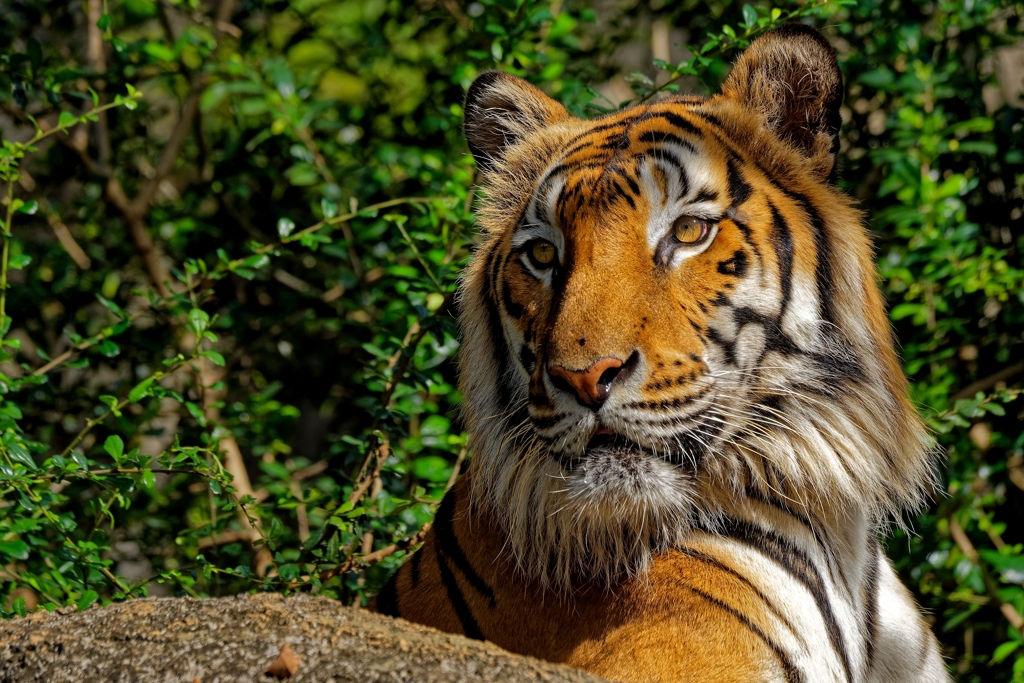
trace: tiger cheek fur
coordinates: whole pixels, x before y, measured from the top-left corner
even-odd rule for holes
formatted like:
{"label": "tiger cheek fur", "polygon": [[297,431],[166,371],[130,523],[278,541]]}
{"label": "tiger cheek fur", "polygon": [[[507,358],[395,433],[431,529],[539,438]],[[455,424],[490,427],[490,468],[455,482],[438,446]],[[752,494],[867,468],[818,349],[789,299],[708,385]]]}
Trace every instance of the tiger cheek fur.
{"label": "tiger cheek fur", "polygon": [[946,676],[936,642],[875,539],[883,523],[920,504],[934,473],[926,433],[908,398],[876,278],[863,217],[834,185],[842,80],[832,50],[820,34],[789,24],[760,38],[740,57],[718,96],[678,96],[582,121],[523,80],[494,71],[481,75],[467,93],[465,131],[487,195],[477,213],[485,235],[460,287],[461,382],[473,459],[466,476],[446,495],[424,545],[375,598],[374,608],[550,660],[563,661],[619,681],[942,681]]}

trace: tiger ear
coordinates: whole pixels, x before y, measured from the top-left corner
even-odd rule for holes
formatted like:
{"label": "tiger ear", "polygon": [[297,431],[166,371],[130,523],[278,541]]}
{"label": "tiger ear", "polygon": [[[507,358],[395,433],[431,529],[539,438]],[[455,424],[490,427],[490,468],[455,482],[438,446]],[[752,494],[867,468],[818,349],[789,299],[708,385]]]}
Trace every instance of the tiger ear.
{"label": "tiger ear", "polygon": [[785,24],[759,37],[742,53],[722,88],[723,94],[737,100],[760,115],[767,126],[781,139],[793,146],[811,160],[823,179],[833,177],[839,147],[840,109],[843,93],[842,76],[832,47],[819,32],[801,24]]}
{"label": "tiger ear", "polygon": [[530,133],[570,117],[563,106],[523,79],[498,71],[488,71],[477,77],[468,90],[464,110],[464,128],[469,147],[480,169],[491,171],[509,146]]}

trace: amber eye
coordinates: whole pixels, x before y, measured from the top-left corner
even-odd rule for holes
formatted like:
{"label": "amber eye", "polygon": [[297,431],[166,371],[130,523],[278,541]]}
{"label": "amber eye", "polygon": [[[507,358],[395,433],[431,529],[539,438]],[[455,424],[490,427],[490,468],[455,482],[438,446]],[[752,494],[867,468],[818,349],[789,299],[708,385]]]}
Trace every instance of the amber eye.
{"label": "amber eye", "polygon": [[708,222],[702,219],[691,216],[683,216],[676,220],[673,226],[673,236],[676,241],[682,244],[696,244],[704,240],[710,232],[710,228]]}
{"label": "amber eye", "polygon": [[556,255],[556,250],[553,244],[545,240],[534,240],[529,248],[529,253],[534,265],[540,268],[545,268],[549,267],[554,263]]}

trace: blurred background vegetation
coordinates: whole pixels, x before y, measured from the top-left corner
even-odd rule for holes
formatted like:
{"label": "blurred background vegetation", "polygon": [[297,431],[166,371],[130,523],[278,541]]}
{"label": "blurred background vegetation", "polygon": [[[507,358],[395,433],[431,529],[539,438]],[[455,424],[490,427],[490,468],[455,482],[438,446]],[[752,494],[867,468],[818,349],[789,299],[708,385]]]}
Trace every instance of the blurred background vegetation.
{"label": "blurred background vegetation", "polygon": [[585,117],[666,91],[713,92],[748,39],[784,20],[800,20],[821,28],[836,47],[847,80],[842,147],[843,187],[862,202],[877,240],[880,274],[915,397],[946,455],[933,505],[890,537],[890,554],[934,624],[958,681],[1024,681],[1024,405],[1017,399],[1024,369],[1024,5],[996,0],[872,0],[773,6],[732,2],[459,0],[0,0],[0,169],[3,239],[0,310],[0,605],[5,615],[145,595],[222,595],[251,590],[306,590],[357,603],[371,596],[414,546],[467,455],[458,415],[452,294],[473,246],[474,167],[460,133],[463,92],[478,72],[496,67],[524,76]]}

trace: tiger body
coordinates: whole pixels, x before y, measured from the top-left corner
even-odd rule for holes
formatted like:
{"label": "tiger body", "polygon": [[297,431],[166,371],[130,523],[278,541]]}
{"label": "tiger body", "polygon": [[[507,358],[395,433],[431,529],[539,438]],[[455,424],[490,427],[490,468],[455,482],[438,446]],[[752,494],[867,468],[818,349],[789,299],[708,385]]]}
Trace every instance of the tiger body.
{"label": "tiger body", "polygon": [[472,638],[491,641],[507,650],[573,666],[621,683],[692,681],[808,681],[942,681],[945,674],[932,636],[865,523],[847,525],[848,538],[838,539],[849,552],[840,552],[821,543],[806,520],[769,502],[749,500],[743,511],[735,510],[727,533],[700,531],[689,533],[685,543],[656,556],[642,578],[606,585],[594,582],[579,586],[570,594],[555,592],[523,577],[508,554],[501,525],[484,510],[471,508],[471,473],[450,491],[422,548],[402,568],[376,599],[376,610]]}
{"label": "tiger body", "polygon": [[466,134],[481,169],[487,198],[478,215],[486,236],[461,286],[461,384],[474,457],[468,473],[447,495],[423,546],[383,589],[373,605],[379,611],[492,642],[516,652],[562,662],[620,681],[946,681],[936,640],[881,550],[876,536],[883,521],[920,502],[933,471],[924,430],[906,395],[861,215],[833,184],[842,81],[829,44],[811,29],[790,25],[764,35],[741,56],[719,96],[672,98],[581,121],[525,82],[493,71],[478,78],[466,98]]}

